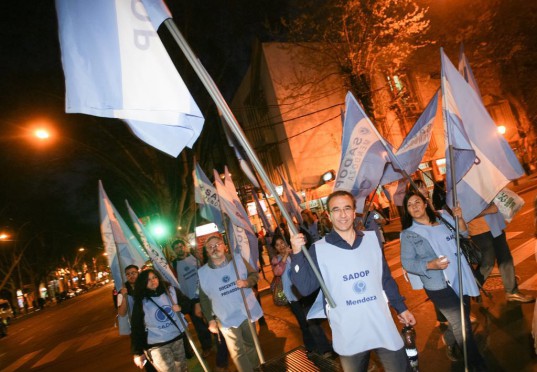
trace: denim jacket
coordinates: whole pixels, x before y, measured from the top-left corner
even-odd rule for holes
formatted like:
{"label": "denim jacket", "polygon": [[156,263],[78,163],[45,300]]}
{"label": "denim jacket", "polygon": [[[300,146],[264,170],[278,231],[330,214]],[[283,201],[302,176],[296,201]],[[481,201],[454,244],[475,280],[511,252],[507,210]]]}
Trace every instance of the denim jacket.
{"label": "denim jacket", "polygon": [[[421,280],[423,287],[429,290],[440,290],[447,287],[447,283],[442,270],[427,270],[427,263],[437,258],[435,253],[427,240],[413,231],[405,230],[400,234],[401,250],[401,260],[403,268],[409,273],[417,275]],[[419,289],[414,281],[412,285],[414,289]]]}

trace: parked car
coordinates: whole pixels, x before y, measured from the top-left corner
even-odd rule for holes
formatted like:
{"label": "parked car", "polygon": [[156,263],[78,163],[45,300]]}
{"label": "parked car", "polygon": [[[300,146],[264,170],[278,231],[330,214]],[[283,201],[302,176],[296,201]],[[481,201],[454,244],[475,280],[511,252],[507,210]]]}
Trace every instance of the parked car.
{"label": "parked car", "polygon": [[74,290],[70,289],[69,289],[66,294],[67,299],[68,298],[72,298],[76,296],[76,294]]}

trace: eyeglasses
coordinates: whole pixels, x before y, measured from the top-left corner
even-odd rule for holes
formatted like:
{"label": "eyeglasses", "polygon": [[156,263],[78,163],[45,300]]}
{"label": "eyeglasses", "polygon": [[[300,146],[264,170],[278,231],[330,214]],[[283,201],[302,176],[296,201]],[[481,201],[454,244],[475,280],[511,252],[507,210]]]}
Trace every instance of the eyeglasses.
{"label": "eyeglasses", "polygon": [[215,249],[221,245],[223,245],[223,242],[218,242],[220,243],[216,243],[211,245],[207,245],[207,250],[211,250]]}
{"label": "eyeglasses", "polygon": [[138,271],[130,271],[132,272],[128,272],[127,271],[126,276],[133,276],[138,275]]}
{"label": "eyeglasses", "polygon": [[339,214],[339,215],[343,214],[346,215],[352,213],[353,213],[353,209],[351,206],[347,206],[343,208],[340,208],[336,207],[331,210],[330,213],[335,214]]}

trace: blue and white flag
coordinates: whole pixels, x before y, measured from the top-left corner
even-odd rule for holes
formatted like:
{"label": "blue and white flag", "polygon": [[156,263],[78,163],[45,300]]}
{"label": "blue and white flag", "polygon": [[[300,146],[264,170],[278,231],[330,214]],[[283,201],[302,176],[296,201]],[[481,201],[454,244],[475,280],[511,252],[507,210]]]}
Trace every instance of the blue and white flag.
{"label": "blue and white flag", "polygon": [[261,187],[258,182],[254,173],[243,155],[243,149],[232,136],[228,127],[224,119],[220,117],[225,135],[229,146],[232,147],[242,170],[254,187],[259,188]]}
{"label": "blue and white flag", "polygon": [[[463,211],[463,216],[466,221],[470,221],[478,215],[510,181],[522,176],[524,172],[514,153],[500,133],[475,90],[468,84],[441,50],[442,66],[442,83],[445,96],[444,101],[448,105],[444,109],[448,130],[452,130],[450,140],[456,151],[455,161],[457,193],[459,203]],[[452,188],[450,172],[447,172],[447,201],[449,206],[453,208]],[[446,150],[446,159],[449,170],[451,166]]]}
{"label": "blue and white flag", "polygon": [[469,62],[464,52],[464,47],[462,43],[461,45],[459,55],[459,60],[458,69],[460,73],[480,98],[481,98],[481,94],[476,80],[474,76],[473,72],[469,64]]}
{"label": "blue and white flag", "polygon": [[230,240],[230,245],[233,250],[233,257],[240,256],[252,265],[253,268],[257,269],[259,268],[258,261],[259,255],[258,244],[258,240],[255,234],[240,227],[233,224],[230,219],[228,222],[228,229]]}
{"label": "blue and white flag", "polygon": [[238,193],[228,169],[225,165],[224,173],[225,177],[224,178],[224,184],[235,205],[237,210],[242,214],[244,220],[248,222],[248,228],[245,229],[253,234],[254,230],[249,218],[248,214],[246,210],[238,197]]}
{"label": "blue and white flag", "polygon": [[101,181],[99,181],[99,207],[101,224],[100,228],[104,247],[115,286],[118,291],[123,287],[124,278],[123,271],[127,266],[133,264],[141,268],[147,259],[147,255],[143,254],[143,250],[135,236],[126,224],[109,199],[104,189]]}
{"label": "blue and white flag", "polygon": [[138,137],[155,148],[176,157],[185,146],[192,147],[202,130],[204,118],[177,71],[159,38],[152,20],[157,24],[170,16],[162,1],[138,0],[56,0],[59,25],[59,33],[66,84],[66,112],[123,119]]}
{"label": "blue and white flag", "polygon": [[[258,242],[254,230],[247,213],[238,197],[236,189],[226,165],[223,188],[226,190],[221,194],[222,189],[220,185],[222,184],[215,170],[215,182],[222,206],[224,206],[224,211],[229,208],[229,213],[225,212],[230,217],[228,225],[228,231],[230,235],[231,243],[235,253],[239,251],[243,258],[251,264],[254,268],[258,267],[257,263],[258,257]],[[236,216],[241,216],[237,220],[231,217],[232,213]],[[225,201],[221,198],[224,196]]]}
{"label": "blue and white flag", "polygon": [[349,92],[346,97],[346,107],[342,141],[342,153],[341,160],[334,186],[334,191],[339,190],[344,190],[353,194],[356,200],[356,212],[361,213],[363,212],[365,200],[368,195],[377,188],[383,173],[387,160],[388,154],[376,130],[353,95]]}
{"label": "blue and white flag", "polygon": [[[421,115],[405,138],[395,155],[399,164],[402,168],[409,175],[417,171],[420,163],[429,145],[433,128],[434,120],[437,112],[439,92],[436,92]],[[396,181],[404,177],[400,171],[398,165],[390,161],[389,165],[385,170],[380,183],[382,185]]]}
{"label": "blue and white flag", "polygon": [[126,202],[129,214],[137,232],[148,255],[153,264],[153,268],[159,272],[166,281],[176,288],[180,289],[180,286],[174,274],[168,261],[164,255],[160,247],[150,234],[148,234],[145,228],[130,206],[128,202]]}
{"label": "blue and white flag", "polygon": [[275,235],[274,234],[274,230],[267,217],[262,207],[256,192],[252,190],[252,196],[254,200],[256,207],[257,213],[262,222],[263,226],[268,234],[271,236]]}
{"label": "blue and white flag", "polygon": [[195,191],[195,200],[199,207],[201,216],[207,220],[215,223],[220,231],[224,232],[224,226],[222,220],[222,213],[220,209],[220,205],[218,195],[216,189],[209,180],[197,162],[194,165],[193,176]]}
{"label": "blue and white flag", "polygon": [[229,189],[221,180],[218,172],[214,169],[215,184],[222,212],[227,215],[233,224],[246,230],[253,232],[250,222],[241,204],[239,207],[240,202],[237,204],[235,200],[236,192],[233,196]]}
{"label": "blue and white flag", "polygon": [[278,172],[282,181],[283,197],[283,201],[287,208],[290,214],[295,217],[299,225],[303,225],[303,220],[301,214],[302,209],[300,208],[301,199],[283,176],[281,172]]}

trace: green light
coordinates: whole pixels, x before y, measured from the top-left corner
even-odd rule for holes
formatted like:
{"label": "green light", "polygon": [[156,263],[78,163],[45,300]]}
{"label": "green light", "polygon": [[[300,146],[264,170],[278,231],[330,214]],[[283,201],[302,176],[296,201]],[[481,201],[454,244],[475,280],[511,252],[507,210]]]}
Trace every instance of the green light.
{"label": "green light", "polygon": [[156,222],[151,225],[151,232],[155,239],[160,240],[168,237],[169,235],[168,227],[163,223],[161,222]]}

